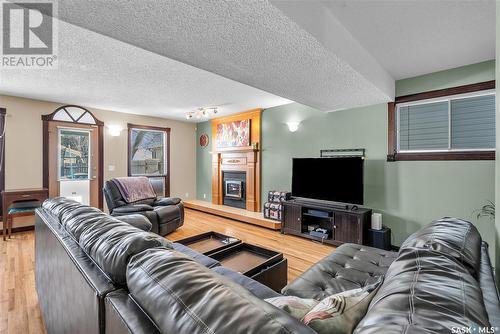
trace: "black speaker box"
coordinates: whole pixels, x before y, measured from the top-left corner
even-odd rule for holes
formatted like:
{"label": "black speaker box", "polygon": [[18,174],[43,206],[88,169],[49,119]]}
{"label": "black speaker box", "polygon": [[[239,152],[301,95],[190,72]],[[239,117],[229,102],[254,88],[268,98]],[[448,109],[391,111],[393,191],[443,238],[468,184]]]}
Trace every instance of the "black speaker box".
{"label": "black speaker box", "polygon": [[390,228],[384,227],[380,230],[370,229],[368,231],[368,246],[386,250],[391,250],[391,232]]}

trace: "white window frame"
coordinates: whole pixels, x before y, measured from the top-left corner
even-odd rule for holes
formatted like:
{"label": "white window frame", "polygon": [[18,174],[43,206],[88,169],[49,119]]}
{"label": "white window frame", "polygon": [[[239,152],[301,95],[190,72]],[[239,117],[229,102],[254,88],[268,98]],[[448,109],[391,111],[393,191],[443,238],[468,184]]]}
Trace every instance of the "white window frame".
{"label": "white window frame", "polygon": [[[452,95],[436,98],[415,101],[396,104],[396,143],[397,153],[431,153],[454,152],[473,152],[482,151],[486,152],[495,151],[497,148],[471,149],[455,149],[451,148],[451,101],[460,99],[492,95],[496,96],[495,89],[488,90],[484,90],[476,92]],[[400,113],[400,108],[404,107],[428,104],[439,102],[448,102],[448,149],[424,150],[400,150],[400,124],[401,120]]]}

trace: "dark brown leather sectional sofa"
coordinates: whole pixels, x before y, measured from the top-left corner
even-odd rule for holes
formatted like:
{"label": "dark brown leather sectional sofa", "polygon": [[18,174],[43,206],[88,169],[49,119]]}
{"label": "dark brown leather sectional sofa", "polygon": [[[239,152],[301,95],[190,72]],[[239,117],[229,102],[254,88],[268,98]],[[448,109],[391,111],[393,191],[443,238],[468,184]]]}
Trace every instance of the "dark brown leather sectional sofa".
{"label": "dark brown leather sectional sofa", "polygon": [[[89,207],[65,199],[48,199],[36,214],[36,286],[47,333],[315,333],[310,328],[263,300],[278,294],[256,282],[196,252]],[[452,328],[500,326],[500,305],[486,246],[473,224],[449,218],[431,223],[407,239],[398,254],[352,244],[345,244],[312,267],[283,290],[283,294],[319,299],[334,293],[366,285],[381,275],[385,276],[384,282],[374,298],[366,315],[354,333],[452,333]]]}

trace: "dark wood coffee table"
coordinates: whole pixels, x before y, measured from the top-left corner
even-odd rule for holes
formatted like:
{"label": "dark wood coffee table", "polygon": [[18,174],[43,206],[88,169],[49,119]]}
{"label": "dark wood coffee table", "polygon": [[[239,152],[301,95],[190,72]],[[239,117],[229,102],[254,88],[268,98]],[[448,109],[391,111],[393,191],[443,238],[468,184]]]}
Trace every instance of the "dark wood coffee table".
{"label": "dark wood coffee table", "polygon": [[287,284],[287,261],[281,253],[254,245],[244,243],[240,243],[208,255],[212,258],[219,261],[222,266],[229,268],[253,279],[261,283],[278,292]]}
{"label": "dark wood coffee table", "polygon": [[281,253],[258,246],[244,243],[239,239],[219,233],[211,231],[176,241],[198,252],[208,256],[220,262],[222,266],[226,267],[251,278],[261,283],[278,292],[287,284],[287,261]]}
{"label": "dark wood coffee table", "polygon": [[235,245],[241,243],[241,240],[236,238],[219,233],[211,231],[176,241],[176,242],[184,245],[196,251],[205,255],[209,255],[213,253]]}

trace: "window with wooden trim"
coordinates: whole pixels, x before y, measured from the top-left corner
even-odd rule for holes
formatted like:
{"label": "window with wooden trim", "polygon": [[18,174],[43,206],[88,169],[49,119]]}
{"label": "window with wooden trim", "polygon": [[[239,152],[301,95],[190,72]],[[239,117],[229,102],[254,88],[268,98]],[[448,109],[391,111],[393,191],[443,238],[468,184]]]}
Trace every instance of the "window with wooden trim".
{"label": "window with wooden trim", "polygon": [[495,159],[495,95],[494,81],[486,83],[465,86],[396,98],[395,103],[389,103],[389,161],[404,160],[478,160]]}
{"label": "window with wooden trim", "polygon": [[128,176],[144,176],[148,177],[154,189],[158,196],[169,196],[170,192],[170,163],[169,159],[170,143],[170,128],[166,128],[128,124],[128,144],[129,148],[128,155]]}

